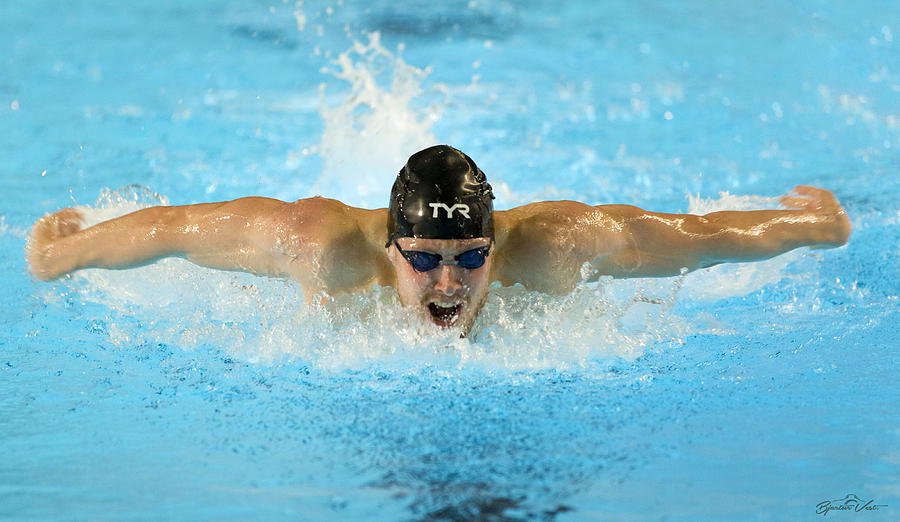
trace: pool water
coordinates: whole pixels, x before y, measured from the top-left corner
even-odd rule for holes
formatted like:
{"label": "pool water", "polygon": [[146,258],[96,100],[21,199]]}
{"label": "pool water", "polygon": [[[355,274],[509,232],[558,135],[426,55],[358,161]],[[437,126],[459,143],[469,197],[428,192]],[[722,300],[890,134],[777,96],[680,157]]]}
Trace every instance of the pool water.
{"label": "pool water", "polygon": [[[890,2],[830,3],[587,2],[413,2],[82,1],[74,5],[38,0],[0,5],[0,265],[2,269],[0,371],[0,519],[303,520],[797,520],[823,517],[821,503],[853,496],[879,509],[825,513],[828,518],[895,520],[900,516],[900,435],[897,324],[900,320],[900,110],[899,12]],[[407,319],[392,289],[378,289],[310,307],[295,283],[203,269],[175,259],[128,271],[87,270],[50,284],[32,280],[22,258],[29,226],[44,213],[77,204],[93,222],[156,203],[184,204],[257,195],[289,200],[321,194],[360,206],[384,207],[395,173],[412,151],[447,142],[471,154],[494,184],[499,209],[543,199],[577,199],[591,204],[630,203],[655,211],[685,212],[778,207],[777,197],[801,183],[830,188],[847,208],[855,227],[848,246],[833,250],[799,250],[759,264],[727,265],[674,278],[585,281],[568,297],[553,298],[516,288],[494,288],[470,340],[428,330]]]}

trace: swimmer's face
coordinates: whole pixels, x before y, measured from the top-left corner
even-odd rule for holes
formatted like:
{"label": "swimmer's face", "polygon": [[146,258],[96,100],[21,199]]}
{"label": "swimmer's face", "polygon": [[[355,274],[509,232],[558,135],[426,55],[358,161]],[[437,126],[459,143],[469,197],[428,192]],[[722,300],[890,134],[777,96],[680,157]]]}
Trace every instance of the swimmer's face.
{"label": "swimmer's face", "polygon": [[[480,268],[468,269],[455,265],[440,265],[432,270],[423,272],[417,271],[392,243],[387,253],[397,272],[397,288],[402,305],[412,309],[416,315],[426,321],[444,328],[460,328],[463,334],[467,334],[486,298],[489,289],[492,255],[488,255]],[[444,261],[452,261],[458,255],[471,250],[492,245],[489,238],[461,239],[426,239],[405,237],[396,239],[396,244],[406,252],[423,252],[440,255]]]}

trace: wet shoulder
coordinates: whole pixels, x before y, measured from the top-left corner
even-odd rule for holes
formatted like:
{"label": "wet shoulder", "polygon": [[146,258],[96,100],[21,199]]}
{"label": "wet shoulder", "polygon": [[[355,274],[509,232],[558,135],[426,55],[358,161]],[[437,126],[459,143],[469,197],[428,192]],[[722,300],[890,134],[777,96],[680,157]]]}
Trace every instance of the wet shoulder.
{"label": "wet shoulder", "polygon": [[497,255],[494,279],[505,285],[523,284],[526,288],[553,294],[568,293],[580,279],[581,266],[596,256],[604,240],[614,225],[602,208],[573,201],[548,201],[530,204],[504,211],[495,212],[495,223],[497,246]]}
{"label": "wet shoulder", "polygon": [[269,232],[274,253],[282,258],[288,272],[303,284],[305,290],[310,287],[317,291],[323,291],[332,295],[365,288],[379,281],[388,263],[384,246],[387,215],[386,209],[369,210],[352,207],[334,199],[316,197],[288,203],[273,216],[269,224]]}
{"label": "wet shoulder", "polygon": [[386,224],[386,212],[382,212],[351,207],[337,200],[321,197],[313,197],[286,203],[272,211],[265,224],[279,235],[291,237],[298,240],[327,240],[345,235],[353,230],[370,228],[371,223],[378,220],[379,214],[385,214],[383,219]]}
{"label": "wet shoulder", "polygon": [[544,201],[527,204],[504,211],[495,211],[495,225],[500,229],[513,230],[539,230],[560,226],[574,226],[585,218],[596,214],[599,208],[581,202],[566,200],[559,201]]}

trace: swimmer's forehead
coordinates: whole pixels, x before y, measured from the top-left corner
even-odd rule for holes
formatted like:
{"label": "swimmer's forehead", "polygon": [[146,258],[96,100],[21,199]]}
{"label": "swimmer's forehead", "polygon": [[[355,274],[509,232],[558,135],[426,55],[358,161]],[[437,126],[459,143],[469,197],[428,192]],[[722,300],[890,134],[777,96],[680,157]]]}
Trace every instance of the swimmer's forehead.
{"label": "swimmer's forehead", "polygon": [[457,253],[476,248],[487,246],[491,243],[491,239],[486,237],[463,239],[436,239],[403,237],[396,240],[403,250],[413,250],[437,253],[450,252]]}

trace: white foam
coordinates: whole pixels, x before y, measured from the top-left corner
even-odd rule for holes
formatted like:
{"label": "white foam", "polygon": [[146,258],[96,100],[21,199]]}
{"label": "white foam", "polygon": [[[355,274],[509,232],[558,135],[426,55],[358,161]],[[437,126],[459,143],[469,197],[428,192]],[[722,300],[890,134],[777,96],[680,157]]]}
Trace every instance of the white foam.
{"label": "white foam", "polygon": [[[359,294],[342,296],[327,305],[307,305],[295,283],[203,269],[179,260],[165,260],[151,266],[125,271],[85,270],[69,281],[84,299],[105,304],[112,312],[107,330],[111,342],[125,349],[137,343],[166,343],[188,350],[212,345],[246,361],[273,364],[288,361],[305,361],[323,369],[361,369],[373,365],[403,368],[431,367],[448,370],[469,366],[492,371],[580,368],[616,357],[632,360],[656,341],[678,340],[687,330],[685,321],[667,312],[672,303],[665,300],[621,297],[622,304],[604,294],[617,291],[610,283],[586,285],[563,299],[528,292],[520,287],[494,289],[469,339],[459,339],[458,332],[420,323],[399,302],[395,291],[381,287]],[[118,326],[127,317],[140,318],[140,326]]]}
{"label": "white foam", "polygon": [[169,199],[144,186],[136,185],[129,185],[115,190],[103,189],[95,204],[75,207],[82,213],[85,228],[104,221],[127,214],[146,207],[158,205],[169,205]]}
{"label": "white foam", "polygon": [[324,69],[325,73],[349,84],[349,91],[335,103],[325,95],[333,87],[323,85],[320,114],[325,125],[318,151],[323,160],[323,174],[313,186],[311,195],[326,195],[356,206],[383,207],[398,169],[406,162],[410,152],[436,144],[438,140],[431,131],[432,124],[439,117],[441,109],[437,104],[414,109],[424,93],[422,84],[431,70],[416,68],[383,47],[378,32],[368,34],[368,43],[354,42],[350,49],[339,55],[333,62],[333,67]]}

